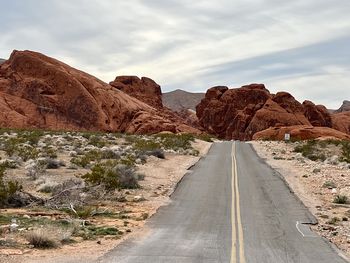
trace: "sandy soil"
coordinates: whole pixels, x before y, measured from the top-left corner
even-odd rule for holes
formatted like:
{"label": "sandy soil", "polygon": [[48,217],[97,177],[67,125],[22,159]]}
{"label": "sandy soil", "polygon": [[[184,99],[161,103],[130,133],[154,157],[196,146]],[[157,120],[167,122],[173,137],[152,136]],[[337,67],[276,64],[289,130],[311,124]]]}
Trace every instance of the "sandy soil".
{"label": "sandy soil", "polygon": [[[295,144],[282,142],[255,141],[251,143],[260,157],[264,159],[270,166],[278,171],[283,176],[293,192],[295,193],[318,220],[318,224],[312,227],[318,233],[332,242],[350,258],[350,205],[340,205],[333,203],[334,197],[339,194],[350,196],[350,168],[343,164],[330,164],[326,162],[316,161],[312,161],[303,157],[300,153],[294,153]],[[325,187],[326,182],[333,182],[335,187]]]}
{"label": "sandy soil", "polygon": [[[162,206],[167,204],[171,201],[169,197],[182,177],[187,173],[188,169],[198,161],[200,157],[206,155],[212,143],[196,140],[192,146],[200,152],[199,156],[195,156],[172,154],[166,154],[166,159],[164,160],[153,157],[149,157],[146,164],[140,165],[138,171],[145,174],[145,180],[140,182],[142,188],[135,190],[129,190],[125,192],[127,201],[118,205],[127,210],[132,214],[134,219],[139,215],[141,219],[144,214],[149,218],[153,214]],[[42,262],[51,263],[75,261],[88,262],[96,259],[116,246],[125,239],[135,235],[141,235],[146,233],[145,220],[128,220],[128,227],[131,231],[129,235],[125,235],[120,239],[100,239],[97,241],[86,241],[71,245],[67,245],[58,249],[48,250],[24,249],[0,249],[0,262],[13,263],[31,263]],[[119,223],[112,219],[111,224],[115,225]],[[105,225],[108,223],[106,219]],[[121,220],[120,224],[124,223]]]}

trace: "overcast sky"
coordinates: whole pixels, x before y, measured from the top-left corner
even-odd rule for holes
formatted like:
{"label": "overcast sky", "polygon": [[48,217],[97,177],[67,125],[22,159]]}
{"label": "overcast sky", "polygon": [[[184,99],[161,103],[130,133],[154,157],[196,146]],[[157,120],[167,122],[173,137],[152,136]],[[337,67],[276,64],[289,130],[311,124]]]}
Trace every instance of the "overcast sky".
{"label": "overcast sky", "polygon": [[162,86],[163,91],[182,89],[195,92],[205,91],[213,85],[225,85],[235,87],[251,83],[264,83],[271,92],[283,90],[290,92],[299,100],[309,99],[332,108],[338,108],[344,99],[350,99],[350,0],[207,0],[203,1],[175,0],[13,0],[0,0],[1,8],[0,25],[0,57],[7,58],[13,49],[38,51],[56,58],[109,82],[119,75],[134,75],[151,77]]}

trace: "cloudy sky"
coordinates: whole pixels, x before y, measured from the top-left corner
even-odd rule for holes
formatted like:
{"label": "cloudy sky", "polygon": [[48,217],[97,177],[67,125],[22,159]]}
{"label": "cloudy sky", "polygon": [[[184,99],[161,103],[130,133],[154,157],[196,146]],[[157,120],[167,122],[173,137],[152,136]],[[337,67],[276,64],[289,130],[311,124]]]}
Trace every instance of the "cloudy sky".
{"label": "cloudy sky", "polygon": [[225,85],[235,87],[250,83],[265,83],[271,92],[283,90],[290,92],[299,100],[309,99],[332,108],[338,108],[342,101],[350,97],[350,0],[207,0],[203,1],[173,0],[45,0],[0,0],[1,8],[0,25],[0,57],[7,58],[13,49],[38,51],[54,57],[109,82],[119,75],[149,76],[162,85],[163,91],[170,91],[178,88],[196,92],[204,91],[213,85]]}

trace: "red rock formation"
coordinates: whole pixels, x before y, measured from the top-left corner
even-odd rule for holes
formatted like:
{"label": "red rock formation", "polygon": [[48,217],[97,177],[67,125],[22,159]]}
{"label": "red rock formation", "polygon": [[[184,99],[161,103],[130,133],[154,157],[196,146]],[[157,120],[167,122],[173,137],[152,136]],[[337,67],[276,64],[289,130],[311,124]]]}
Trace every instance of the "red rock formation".
{"label": "red rock formation", "polygon": [[284,140],[285,133],[289,133],[291,135],[291,139],[302,140],[322,138],[350,140],[350,136],[344,133],[328,127],[324,127],[302,126],[291,126],[287,127],[272,127],[262,131],[256,133],[253,137],[254,140],[266,140],[264,139],[273,140]]}
{"label": "red rock formation", "polygon": [[350,134],[350,111],[346,111],[344,112],[333,114],[331,115],[333,128],[340,131],[345,133]]}
{"label": "red rock formation", "polygon": [[201,124],[208,132],[212,133],[221,138],[232,139],[249,140],[257,132],[275,126],[306,125],[311,124],[303,114],[303,106],[288,93],[284,92],[280,92],[273,96],[262,84],[252,84],[236,89],[229,89],[226,87],[215,87],[208,90],[206,96],[197,107],[197,115]]}
{"label": "red rock formation", "polygon": [[307,100],[303,102],[304,114],[313,126],[320,127],[332,127],[332,121],[331,116],[329,112],[325,106],[321,105],[316,105],[310,101]]}
{"label": "red rock formation", "polygon": [[[89,130],[112,131],[135,133],[153,133],[162,131],[181,132],[197,132],[199,131],[184,124],[167,118],[166,114],[157,111],[148,105],[103,82],[92,76],[39,53],[28,51],[14,51],[9,60],[0,65],[0,127],[29,128],[40,128],[58,130]],[[153,85],[151,81],[144,79],[148,86]]]}
{"label": "red rock formation", "polygon": [[139,78],[135,76],[119,76],[113,81],[109,84],[119,90],[121,90],[131,96],[136,98],[141,101],[142,101],[151,106],[157,108],[163,108],[162,100],[162,96],[161,87],[155,82],[151,79],[146,77]]}
{"label": "red rock formation", "polygon": [[198,118],[201,125],[203,127],[209,132],[221,138],[230,139],[245,139],[250,137],[246,130],[256,111],[260,109],[271,96],[269,92],[265,89],[264,85],[258,84],[248,85],[238,89],[229,89],[226,87],[214,87],[208,90],[205,97],[196,108]]}

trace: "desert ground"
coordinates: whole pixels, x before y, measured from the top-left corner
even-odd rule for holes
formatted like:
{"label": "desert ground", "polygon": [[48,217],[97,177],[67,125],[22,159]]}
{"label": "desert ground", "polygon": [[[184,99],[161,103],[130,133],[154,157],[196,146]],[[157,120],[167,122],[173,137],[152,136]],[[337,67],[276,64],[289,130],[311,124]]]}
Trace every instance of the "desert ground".
{"label": "desert ground", "polygon": [[[155,213],[160,206],[166,205],[177,184],[195,163],[209,150],[211,143],[186,135],[161,134],[154,136],[140,136],[112,134],[31,132],[22,131],[18,132],[3,132],[1,138],[1,163],[5,170],[3,181],[14,180],[22,186],[21,195],[12,198],[27,205],[21,208],[10,208],[11,204],[1,210],[0,219],[1,230],[0,247],[0,262],[59,262],[67,259],[92,260],[98,258],[130,235],[142,235],[147,229],[144,225],[145,221]],[[106,187],[106,182],[89,181],[83,178],[86,174],[102,176],[98,173],[109,171],[115,169],[124,176],[124,185],[118,185],[113,189]]]}

